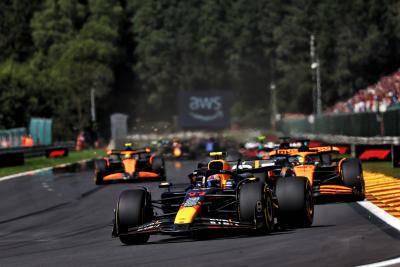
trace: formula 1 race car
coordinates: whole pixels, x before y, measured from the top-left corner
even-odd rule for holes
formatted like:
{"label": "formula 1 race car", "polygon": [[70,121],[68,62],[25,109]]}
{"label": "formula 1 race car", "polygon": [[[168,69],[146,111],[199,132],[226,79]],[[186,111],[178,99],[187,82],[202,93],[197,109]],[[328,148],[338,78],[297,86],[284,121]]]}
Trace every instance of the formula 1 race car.
{"label": "formula 1 race car", "polygon": [[241,144],[241,147],[239,151],[243,159],[251,159],[255,160],[260,159],[269,159],[269,152],[273,150],[275,144],[272,142],[266,142],[266,137],[265,135],[261,135],[257,137],[257,141],[251,142],[246,142],[245,144]]}
{"label": "formula 1 race car", "polygon": [[197,150],[190,142],[189,140],[181,140],[174,139],[168,140],[170,139],[165,139],[157,142],[156,146],[159,153],[163,155],[166,159],[174,160],[187,159],[192,159],[195,157]]}
{"label": "formula 1 race car", "polygon": [[163,158],[151,152],[149,148],[135,150],[131,148],[130,144],[127,144],[125,150],[110,150],[104,158],[95,161],[95,181],[96,185],[114,182],[132,182],[146,180],[165,180],[165,164]]}
{"label": "formula 1 race car", "polygon": [[[186,190],[173,192],[169,183],[161,183],[160,187],[169,188],[166,192],[162,193],[160,200],[152,200],[150,192],[145,188],[122,191],[114,215],[113,237],[118,237],[123,244],[137,244],[147,242],[151,234],[187,235],[202,233],[215,230],[238,230],[253,233],[268,233],[275,228],[275,220],[282,227],[310,227],[313,221],[314,207],[311,187],[306,177],[289,177],[281,176],[281,167],[270,162],[266,164],[260,161],[242,162],[238,161],[234,167],[232,163],[221,159],[222,153],[211,153],[215,158],[205,166],[201,166],[189,175],[190,185]],[[154,212],[155,208],[163,211],[161,215]]]}
{"label": "formula 1 race car", "polygon": [[269,153],[267,153],[273,150],[273,149],[266,144],[262,144],[254,142],[250,142],[246,143],[241,147],[239,151],[243,159],[253,159],[255,160],[258,159],[269,159]]}
{"label": "formula 1 race car", "polygon": [[310,184],[312,185],[314,197],[329,196],[349,196],[353,199],[362,201],[365,197],[364,182],[361,162],[355,158],[335,158],[334,156],[339,154],[339,148],[333,146],[307,147],[308,142],[304,142],[302,146],[298,148],[280,149],[270,152],[270,157],[281,162],[286,162],[287,167],[286,172],[291,172],[295,175],[304,176],[308,178]]}

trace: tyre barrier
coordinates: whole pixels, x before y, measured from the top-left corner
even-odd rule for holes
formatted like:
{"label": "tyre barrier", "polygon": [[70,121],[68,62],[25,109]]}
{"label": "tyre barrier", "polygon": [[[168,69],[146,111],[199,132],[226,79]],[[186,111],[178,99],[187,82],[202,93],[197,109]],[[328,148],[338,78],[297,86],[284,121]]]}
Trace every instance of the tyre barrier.
{"label": "tyre barrier", "polygon": [[27,148],[28,147],[16,147],[12,148],[0,149],[0,154],[9,153],[14,153],[18,152],[19,153],[23,153],[25,158],[35,157],[42,156],[46,156],[46,150],[56,148],[68,148],[69,151],[73,151],[75,148],[75,142],[71,141],[67,141],[69,142],[60,142],[50,146],[39,145]]}
{"label": "tyre barrier", "polygon": [[24,165],[25,161],[25,158],[44,156],[48,157],[48,154],[50,157],[63,156],[67,156],[70,150],[74,150],[74,142],[64,142],[51,146],[36,146],[28,148],[24,147],[19,147],[3,149],[0,149],[0,167],[9,167],[13,166]]}
{"label": "tyre barrier", "polygon": [[18,152],[11,152],[7,153],[1,153],[0,156],[0,167],[8,167],[24,165],[24,153]]}

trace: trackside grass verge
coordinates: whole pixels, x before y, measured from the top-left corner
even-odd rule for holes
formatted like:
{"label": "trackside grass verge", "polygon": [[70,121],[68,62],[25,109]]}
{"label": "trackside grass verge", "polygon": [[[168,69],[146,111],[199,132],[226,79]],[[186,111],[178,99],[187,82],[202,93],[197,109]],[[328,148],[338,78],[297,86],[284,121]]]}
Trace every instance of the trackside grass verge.
{"label": "trackside grass verge", "polygon": [[396,178],[400,178],[400,168],[393,168],[391,162],[362,162],[363,170],[365,170],[371,172],[384,174],[384,175]]}
{"label": "trackside grass verge", "polygon": [[53,167],[62,164],[72,163],[77,162],[81,160],[92,159],[106,155],[103,149],[97,149],[95,150],[86,150],[77,152],[75,151],[70,151],[68,157],[55,158],[37,157],[29,158],[25,159],[25,164],[22,166],[6,167],[0,168],[0,177],[33,170],[49,167]]}

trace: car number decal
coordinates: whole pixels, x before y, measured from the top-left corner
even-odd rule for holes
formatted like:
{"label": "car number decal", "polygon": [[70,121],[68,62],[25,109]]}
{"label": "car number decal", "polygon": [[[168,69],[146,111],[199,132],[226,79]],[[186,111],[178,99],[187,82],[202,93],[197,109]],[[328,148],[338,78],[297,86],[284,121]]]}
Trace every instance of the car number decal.
{"label": "car number decal", "polygon": [[199,200],[200,200],[200,197],[190,197],[186,199],[183,206],[186,207],[192,207],[197,205]]}

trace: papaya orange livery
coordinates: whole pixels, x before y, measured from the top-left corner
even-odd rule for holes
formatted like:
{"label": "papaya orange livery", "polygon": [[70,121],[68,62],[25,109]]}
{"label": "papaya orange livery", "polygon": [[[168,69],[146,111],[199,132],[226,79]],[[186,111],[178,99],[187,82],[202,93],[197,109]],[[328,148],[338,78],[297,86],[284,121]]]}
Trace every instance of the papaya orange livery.
{"label": "papaya orange livery", "polygon": [[151,179],[165,180],[164,160],[161,156],[154,153],[148,148],[140,149],[132,149],[131,144],[127,144],[124,150],[110,150],[104,158],[95,161],[95,183],[100,184],[120,182],[136,182]]}
{"label": "papaya orange livery", "polygon": [[349,196],[356,200],[364,199],[365,194],[363,174],[361,162],[355,158],[346,158],[334,157],[340,153],[339,147],[331,146],[326,146],[308,147],[309,140],[301,141],[302,147],[286,149],[280,149],[270,152],[270,157],[275,160],[286,161],[289,169],[285,171],[285,175],[295,175],[307,178],[313,189],[313,193],[314,197],[331,196]]}

